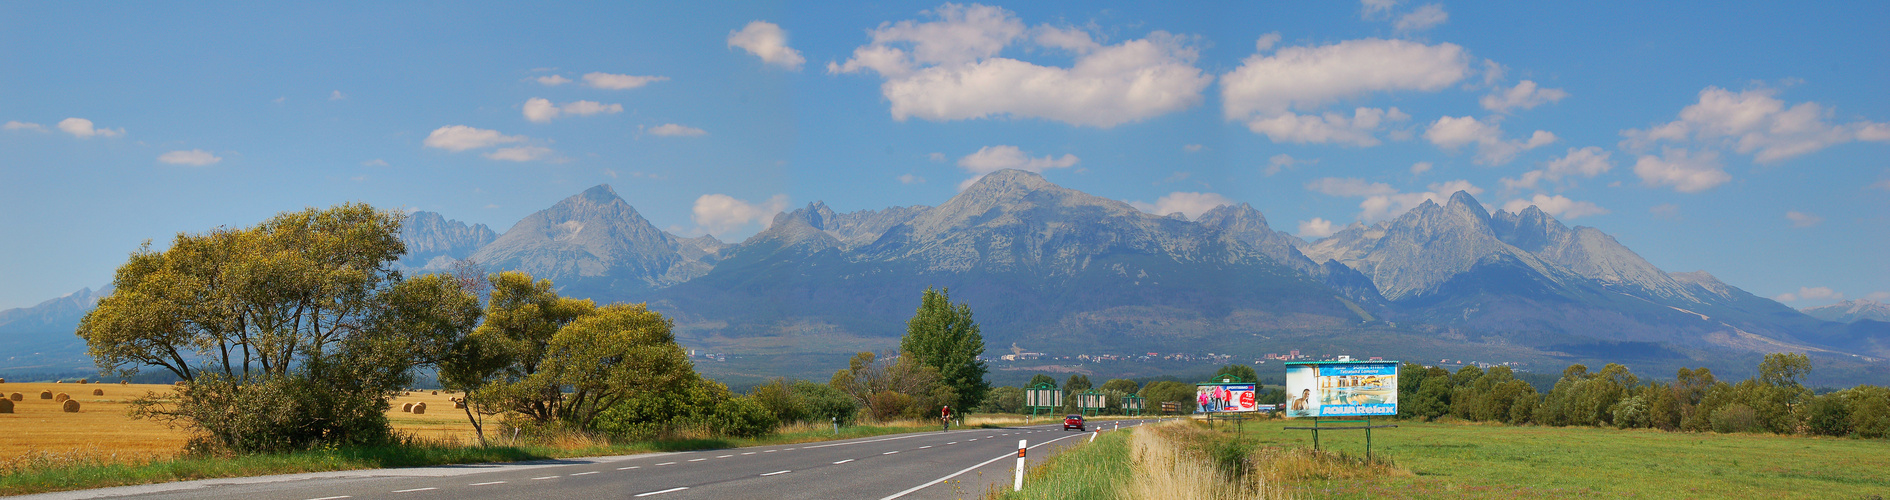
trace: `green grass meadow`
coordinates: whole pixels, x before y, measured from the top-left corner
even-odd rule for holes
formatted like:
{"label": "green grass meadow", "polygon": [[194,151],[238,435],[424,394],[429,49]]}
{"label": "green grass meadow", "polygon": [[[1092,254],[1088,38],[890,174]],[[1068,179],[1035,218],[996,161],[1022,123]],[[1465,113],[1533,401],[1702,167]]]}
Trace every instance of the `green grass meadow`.
{"label": "green grass meadow", "polygon": [[[1375,458],[1391,460],[1414,476],[1335,481],[1313,480],[1292,486],[1298,496],[1318,498],[1578,498],[1599,497],[1666,498],[1868,498],[1890,495],[1890,441],[1749,434],[1720,434],[1566,427],[1513,426],[1459,423],[1394,422],[1399,428],[1373,430],[1372,451]],[[1282,429],[1303,426],[1309,422],[1272,420],[1244,423],[1240,434],[1254,446],[1311,447],[1310,431]],[[1364,454],[1364,431],[1321,432],[1321,449],[1355,455]]]}

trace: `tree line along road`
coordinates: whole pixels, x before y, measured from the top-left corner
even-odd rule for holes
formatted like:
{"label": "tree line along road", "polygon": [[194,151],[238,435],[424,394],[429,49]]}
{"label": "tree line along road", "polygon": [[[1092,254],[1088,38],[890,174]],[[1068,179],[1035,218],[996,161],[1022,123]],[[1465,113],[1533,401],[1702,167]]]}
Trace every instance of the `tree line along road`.
{"label": "tree line along road", "polygon": [[[344,498],[422,500],[644,498],[654,500],[732,498],[807,499],[932,499],[980,497],[987,488],[1010,488],[1018,439],[1028,440],[1031,465],[1066,448],[1092,438],[1089,432],[1063,431],[1059,425],[926,432],[792,445],[493,464],[350,471],[219,479],[65,492],[19,497],[26,499],[84,499],[99,498],[340,500]],[[1149,419],[1094,423],[1101,433],[1153,421]]]}

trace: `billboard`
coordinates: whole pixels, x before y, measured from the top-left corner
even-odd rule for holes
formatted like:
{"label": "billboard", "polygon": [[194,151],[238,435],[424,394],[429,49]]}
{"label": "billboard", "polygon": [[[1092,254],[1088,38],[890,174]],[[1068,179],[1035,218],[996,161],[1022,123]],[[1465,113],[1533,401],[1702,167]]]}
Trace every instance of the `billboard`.
{"label": "billboard", "polygon": [[1234,383],[1230,384],[1197,384],[1197,408],[1202,412],[1249,412],[1258,410],[1258,406],[1255,392],[1257,388],[1256,384]]}
{"label": "billboard", "polygon": [[1287,362],[1286,367],[1287,404],[1286,417],[1379,416],[1390,416],[1397,414],[1397,377],[1398,361],[1342,361],[1338,362]]}

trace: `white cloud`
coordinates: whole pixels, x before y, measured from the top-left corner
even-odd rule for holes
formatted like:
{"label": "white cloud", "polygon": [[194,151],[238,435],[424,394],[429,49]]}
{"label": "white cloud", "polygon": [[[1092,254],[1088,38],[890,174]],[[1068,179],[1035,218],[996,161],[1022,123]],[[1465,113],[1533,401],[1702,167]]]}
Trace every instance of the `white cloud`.
{"label": "white cloud", "polygon": [[598,102],[581,100],[565,104],[561,107],[546,99],[540,98],[531,98],[523,106],[522,111],[527,120],[536,123],[547,123],[561,114],[583,116],[604,113],[620,113],[623,109],[622,104],[603,104]]}
{"label": "white cloud", "polygon": [[374,159],[361,162],[361,166],[380,167],[384,167],[390,165],[385,160],[376,158],[378,159]]}
{"label": "white cloud", "polygon": [[79,138],[88,138],[96,136],[103,137],[117,137],[124,134],[124,129],[94,128],[94,123],[87,119],[73,117],[62,120],[55,126],[60,130]]}
{"label": "white cloud", "polygon": [[[939,121],[1000,117],[1036,118],[1102,128],[1143,120],[1194,106],[1202,101],[1201,93],[1214,79],[1192,65],[1198,53],[1184,38],[1157,31],[1144,38],[1106,46],[1095,43],[1086,32],[1040,25],[1033,37],[1015,14],[995,6],[947,4],[925,13],[937,19],[929,22],[902,21],[882,25],[871,32],[872,43],[858,48],[846,62],[828,64],[830,73],[853,73],[871,70],[886,79],[880,88],[895,119],[917,118]],[[1071,52],[1077,57],[1070,67],[1045,66],[997,55],[1006,47],[1019,42],[1035,47]]]}
{"label": "white cloud", "polygon": [[1255,46],[1256,52],[1266,52],[1273,48],[1282,38],[1279,32],[1272,32],[1261,35],[1256,41]]}
{"label": "white cloud", "polygon": [[706,135],[708,133],[702,129],[671,123],[648,128],[646,132],[652,135],[670,137],[693,137]]}
{"label": "white cloud", "polygon": [[343,100],[347,98],[347,96],[339,91],[335,90],[330,93],[329,100],[334,101]]}
{"label": "white cloud", "polygon": [[1245,59],[1240,67],[1222,76],[1224,111],[1229,120],[1247,120],[1278,115],[1293,109],[1315,109],[1327,103],[1375,92],[1408,90],[1423,91],[1442,90],[1463,79],[1469,72],[1468,58],[1461,46],[1447,43],[1431,45],[1401,40],[1361,39],[1314,47],[1286,47],[1270,55],[1255,54]]}
{"label": "white cloud", "polygon": [[1324,238],[1330,236],[1336,232],[1339,228],[1333,222],[1320,218],[1316,217],[1310,220],[1299,222],[1297,226],[1297,235],[1304,238],[1313,239]]}
{"label": "white cloud", "polygon": [[1573,200],[1560,195],[1551,196],[1543,194],[1537,194],[1529,199],[1520,199],[1512,200],[1504,204],[1503,209],[1510,212],[1519,213],[1530,206],[1534,206],[1552,216],[1565,220],[1571,220],[1586,216],[1607,214],[1612,212],[1591,202]]}
{"label": "white cloud", "polygon": [[1320,178],[1306,184],[1308,190],[1335,197],[1361,197],[1359,220],[1375,221],[1397,216],[1427,201],[1445,203],[1456,191],[1465,191],[1472,195],[1482,194],[1483,190],[1466,180],[1459,180],[1429,184],[1429,191],[1413,193],[1401,192],[1387,184],[1370,182],[1354,178]]}
{"label": "white cloud", "polygon": [[168,164],[196,166],[205,166],[221,162],[221,158],[207,151],[196,149],[186,151],[181,150],[168,152],[159,156],[158,161]]}
{"label": "white cloud", "polygon": [[1881,190],[1890,191],[1890,179],[1885,180],[1877,182],[1869,185],[1870,188],[1883,189]]}
{"label": "white cloud", "polygon": [[1485,59],[1483,63],[1483,86],[1495,88],[1496,84],[1504,80],[1506,72],[1506,68],[1500,64],[1490,59]]}
{"label": "white cloud", "polygon": [[1188,144],[1183,146],[1183,151],[1191,153],[1198,152],[1204,149],[1204,145],[1200,144]]}
{"label": "white cloud", "polygon": [[711,234],[722,235],[748,226],[753,223],[766,223],[776,214],[785,210],[788,206],[788,196],[784,194],[776,194],[764,203],[751,203],[723,194],[708,194],[701,196],[695,201],[692,212],[692,221],[703,231]]}
{"label": "white cloud", "polygon": [[559,107],[547,99],[539,98],[531,98],[523,105],[522,112],[527,120],[536,123],[548,123],[560,113]]}
{"label": "white cloud", "polygon": [[503,148],[481,155],[488,159],[503,161],[526,162],[553,159],[555,154],[553,150],[543,147],[530,145],[513,147]]}
{"label": "white cloud", "polygon": [[1330,111],[1321,115],[1302,115],[1288,112],[1268,117],[1258,117],[1248,122],[1249,130],[1266,135],[1274,142],[1307,143],[1338,143],[1369,147],[1381,143],[1373,133],[1387,122],[1407,121],[1410,117],[1396,108],[1384,109],[1360,107],[1350,116]]}
{"label": "white cloud", "polygon": [[1142,211],[1158,215],[1165,215],[1177,212],[1182,213],[1191,220],[1216,207],[1224,205],[1231,205],[1232,201],[1217,193],[1183,192],[1172,192],[1153,203],[1139,202],[1131,202],[1132,206]]}
{"label": "white cloud", "polygon": [[928,159],[935,162],[942,162],[947,161],[948,157],[944,153],[940,152],[934,152],[928,154]]}
{"label": "white cloud", "polygon": [[1433,167],[1432,162],[1415,162],[1410,168],[1411,175],[1420,175],[1430,171]]}
{"label": "white cloud", "polygon": [[1845,297],[1843,293],[1835,291],[1828,287],[1802,287],[1795,293],[1787,292],[1774,297],[1777,301],[1788,302],[1802,300],[1841,300]]}
{"label": "white cloud", "polygon": [[582,75],[586,85],[596,88],[610,90],[625,90],[638,88],[653,82],[667,81],[669,77],[659,76],[639,76],[604,73],[599,71]]}
{"label": "white cloud", "polygon": [[461,125],[442,127],[431,132],[423,142],[424,146],[456,152],[489,147],[507,143],[520,142],[527,140],[525,136],[507,136],[493,130],[482,129]]}
{"label": "white cloud", "polygon": [[898,177],[898,180],[903,184],[915,184],[924,183],[926,180],[922,177],[908,173],[909,174],[904,174]]}
{"label": "white cloud", "polygon": [[45,127],[39,124],[35,123],[15,121],[8,121],[3,125],[4,130],[22,130],[45,131]]}
{"label": "white cloud", "polygon": [[738,47],[759,57],[764,63],[776,65],[792,70],[799,70],[805,60],[799,51],[787,46],[787,33],[776,24],[757,20],[749,23],[743,29],[730,32],[727,41],[728,47]]}
{"label": "white cloud", "polygon": [[1823,222],[1823,218],[1814,214],[1796,211],[1787,211],[1784,217],[1792,222],[1793,227],[1802,228],[1815,226]]}
{"label": "white cloud", "polygon": [[1890,291],[1877,291],[1866,295],[1864,298],[1869,300],[1881,302],[1890,301]]}
{"label": "white cloud", "polygon": [[1742,154],[1753,154],[1756,162],[1770,163],[1817,151],[1833,145],[1854,141],[1890,141],[1890,123],[1859,121],[1841,125],[1828,122],[1835,113],[1814,102],[1806,102],[1788,107],[1785,102],[1774,97],[1776,90],[1763,88],[1737,92],[1709,86],[1700,92],[1698,102],[1681,109],[1679,120],[1642,129],[1622,130],[1622,147],[1643,150],[1660,141],[1686,143],[1689,139],[1699,143],[1724,146]]}
{"label": "white cloud", "polygon": [[1540,130],[1535,131],[1528,140],[1505,140],[1499,124],[1495,121],[1483,122],[1469,116],[1459,117],[1443,116],[1429,126],[1424,135],[1426,139],[1444,150],[1454,151],[1468,144],[1475,144],[1477,148],[1476,164],[1501,165],[1510,161],[1521,152],[1552,143],[1557,140],[1554,134]]}
{"label": "white cloud", "polygon": [[1042,172],[1049,169],[1066,168],[1073,166],[1080,162],[1079,158],[1072,154],[1065,154],[1060,157],[1051,156],[1033,157],[1016,146],[1000,145],[982,147],[978,151],[960,158],[956,164],[975,175],[959,184],[960,191],[967,188],[985,175],[1003,169],[1017,169],[1035,172]]}
{"label": "white cloud", "polygon": [[549,75],[537,77],[534,80],[543,85],[550,86],[557,86],[572,82],[572,80],[563,76],[553,74],[555,75]]}
{"label": "white cloud", "polygon": [[1670,186],[1679,192],[1692,193],[1704,191],[1730,181],[1732,177],[1724,171],[1717,160],[1717,154],[1709,150],[1693,155],[1683,148],[1667,148],[1663,156],[1641,155],[1634,166],[1634,173],[1641,178],[1644,185],[1653,187]]}
{"label": "white cloud", "polygon": [[1612,169],[1611,153],[1596,147],[1591,146],[1579,149],[1570,148],[1564,157],[1547,162],[1542,169],[1527,172],[1517,179],[1505,178],[1500,180],[1505,189],[1537,189],[1540,182],[1545,180],[1557,184],[1565,178],[1577,176],[1593,178]]}
{"label": "white cloud", "polygon": [[1402,32],[1423,31],[1445,23],[1448,19],[1448,15],[1441,4],[1427,4],[1401,16],[1394,24],[1395,29]]}
{"label": "white cloud", "polygon": [[1663,203],[1649,208],[1649,213],[1658,218],[1670,220],[1680,220],[1679,205],[1671,203]]}
{"label": "white cloud", "polygon": [[1494,112],[1505,113],[1512,109],[1531,109],[1540,105],[1555,102],[1568,96],[1567,92],[1561,89],[1548,89],[1538,88],[1537,84],[1530,80],[1523,80],[1514,87],[1506,90],[1500,90],[1484,96],[1480,101],[1481,107]]}
{"label": "white cloud", "polygon": [[1394,194],[1398,191],[1387,183],[1372,183],[1358,178],[1340,178],[1328,177],[1313,180],[1306,185],[1307,189],[1319,193],[1339,197],[1364,197]]}
{"label": "white cloud", "polygon": [[1299,164],[1308,164],[1316,162],[1317,160],[1310,161],[1300,160],[1286,154],[1278,154],[1269,158],[1268,164],[1262,171],[1265,176],[1272,176],[1292,167]]}
{"label": "white cloud", "polygon": [[1389,17],[1391,9],[1401,2],[1401,0],[1361,0],[1361,8],[1360,15],[1362,20],[1381,20]]}

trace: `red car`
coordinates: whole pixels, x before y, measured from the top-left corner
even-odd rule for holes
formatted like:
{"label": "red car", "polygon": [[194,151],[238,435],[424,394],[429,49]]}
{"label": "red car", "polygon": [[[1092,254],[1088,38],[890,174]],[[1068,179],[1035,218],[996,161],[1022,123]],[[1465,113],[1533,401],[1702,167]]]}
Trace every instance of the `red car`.
{"label": "red car", "polygon": [[1081,415],[1067,415],[1063,424],[1063,430],[1075,429],[1081,431],[1086,431],[1084,419]]}

